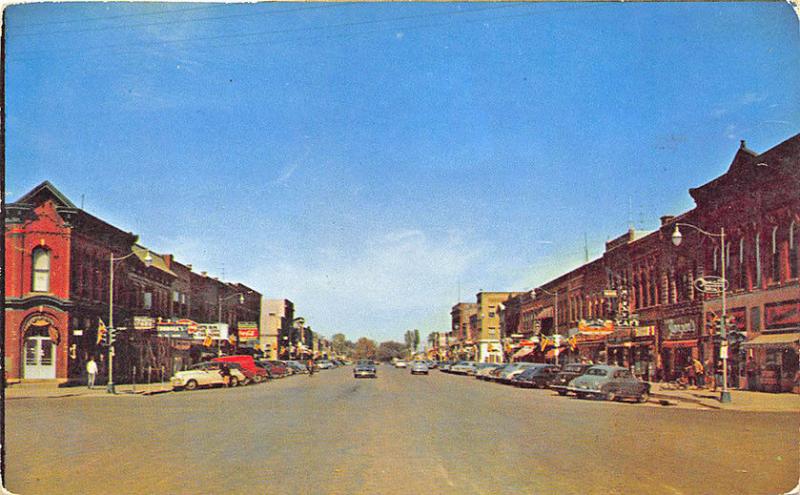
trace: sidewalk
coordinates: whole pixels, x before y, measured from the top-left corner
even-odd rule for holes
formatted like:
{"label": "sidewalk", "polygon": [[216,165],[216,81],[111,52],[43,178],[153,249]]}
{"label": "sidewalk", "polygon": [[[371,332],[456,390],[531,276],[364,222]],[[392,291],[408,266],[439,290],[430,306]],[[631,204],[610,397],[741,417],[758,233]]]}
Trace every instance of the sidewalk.
{"label": "sidewalk", "polygon": [[773,393],[736,390],[730,390],[731,402],[724,404],[719,402],[720,392],[707,389],[701,389],[691,388],[683,390],[674,390],[661,383],[651,383],[651,399],[662,399],[694,404],[711,409],[735,411],[764,412],[800,412],[800,395],[791,393]]}
{"label": "sidewalk", "polygon": [[56,398],[89,396],[108,397],[133,397],[143,395],[152,395],[171,392],[172,388],[170,382],[145,384],[121,384],[115,385],[116,394],[107,393],[105,384],[96,385],[93,389],[89,389],[85,386],[66,386],[60,387],[54,382],[26,382],[6,386],[5,391],[6,400],[33,398]]}

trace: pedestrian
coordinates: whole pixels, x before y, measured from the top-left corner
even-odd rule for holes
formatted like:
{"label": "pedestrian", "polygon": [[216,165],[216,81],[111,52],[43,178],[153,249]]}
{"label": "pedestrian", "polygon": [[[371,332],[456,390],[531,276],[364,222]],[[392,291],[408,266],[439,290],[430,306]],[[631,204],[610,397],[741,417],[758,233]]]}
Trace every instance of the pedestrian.
{"label": "pedestrian", "polygon": [[93,389],[95,383],[95,379],[98,372],[98,368],[97,364],[91,356],[86,365],[87,377],[87,386],[89,389]]}
{"label": "pedestrian", "polygon": [[693,360],[693,364],[696,380],[696,384],[698,388],[703,388],[705,384],[705,370],[703,365],[701,361],[695,358]]}
{"label": "pedestrian", "polygon": [[315,368],[315,364],[313,359],[309,359],[307,363],[308,370],[309,372],[309,376],[313,376]]}
{"label": "pedestrian", "polygon": [[227,364],[223,363],[222,363],[220,367],[220,373],[222,376],[223,386],[225,387],[229,387],[231,379],[231,373],[229,368]]}
{"label": "pedestrian", "polygon": [[687,377],[687,386],[696,386],[696,378],[695,369],[693,363],[691,363],[684,368],[684,372]]}

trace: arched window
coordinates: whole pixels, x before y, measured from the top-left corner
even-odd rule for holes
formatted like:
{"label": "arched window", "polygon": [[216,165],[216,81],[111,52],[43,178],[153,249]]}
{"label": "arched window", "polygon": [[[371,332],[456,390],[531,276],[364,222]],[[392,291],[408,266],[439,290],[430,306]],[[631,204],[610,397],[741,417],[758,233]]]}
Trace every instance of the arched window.
{"label": "arched window", "polygon": [[798,263],[800,260],[800,248],[797,246],[800,245],[800,226],[797,222],[793,221],[790,225],[789,230],[789,266],[790,278],[797,278],[799,268]]}
{"label": "arched window", "polygon": [[32,282],[32,292],[49,292],[50,288],[50,251],[42,247],[38,247],[33,250],[32,257],[33,265]]}
{"label": "arched window", "polygon": [[738,261],[737,280],[737,289],[745,289],[745,278],[746,274],[745,261],[745,241],[743,236],[739,241]]}

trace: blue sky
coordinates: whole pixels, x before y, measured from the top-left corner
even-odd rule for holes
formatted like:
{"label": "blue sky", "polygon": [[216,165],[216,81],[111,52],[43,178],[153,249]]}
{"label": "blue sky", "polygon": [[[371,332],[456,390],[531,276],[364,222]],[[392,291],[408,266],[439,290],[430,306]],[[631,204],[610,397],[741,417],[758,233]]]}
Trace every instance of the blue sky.
{"label": "blue sky", "polygon": [[756,151],[766,150],[800,131],[800,43],[797,18],[787,3],[536,4],[195,4],[87,3],[19,5],[6,9],[7,198],[12,201],[46,179],[89,212],[140,236],[141,243],[224,279],[246,283],[272,298],[288,297],[319,333],[401,340],[406,329],[419,328],[422,334],[449,329],[449,309],[459,298],[472,301],[477,290],[525,290],[581,264],[586,237],[591,258],[601,255],[604,242],[629,228],[654,229],[660,215],[678,213],[693,207],[687,190],[724,173],[742,138]]}

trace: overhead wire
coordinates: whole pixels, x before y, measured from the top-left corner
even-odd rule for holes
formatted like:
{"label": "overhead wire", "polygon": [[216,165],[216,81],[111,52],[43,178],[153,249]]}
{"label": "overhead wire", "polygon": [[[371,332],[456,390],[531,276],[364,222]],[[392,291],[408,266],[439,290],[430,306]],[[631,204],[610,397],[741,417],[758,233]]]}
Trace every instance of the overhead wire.
{"label": "overhead wire", "polygon": [[56,31],[47,31],[28,33],[13,33],[12,36],[20,37],[39,36],[46,36],[63,34],[108,31],[122,28],[126,29],[131,28],[146,27],[162,25],[170,25],[206,21],[210,21],[234,18],[295,12],[300,11],[332,8],[336,7],[354,5],[351,3],[337,2],[335,3],[314,4],[297,8],[277,10],[270,10],[262,12],[253,12],[207,17],[196,17],[187,19],[162,21],[132,24],[108,26],[102,26],[90,28],[73,29]]}
{"label": "overhead wire", "polygon": [[[169,44],[190,43],[201,41],[211,41],[224,39],[243,38],[276,34],[285,34],[294,32],[313,31],[368,25],[389,22],[423,18],[465,14],[498,10],[523,6],[527,4],[512,3],[493,7],[486,7],[475,9],[461,10],[410,15],[341,23],[327,25],[243,33],[235,33],[212,36],[190,37],[140,43],[123,43],[91,46],[82,48],[82,50],[94,50],[99,49],[103,50],[133,46],[140,48],[146,46],[160,46]],[[16,50],[15,54],[24,54],[42,52],[74,51],[75,47],[53,50],[46,49]]]}

